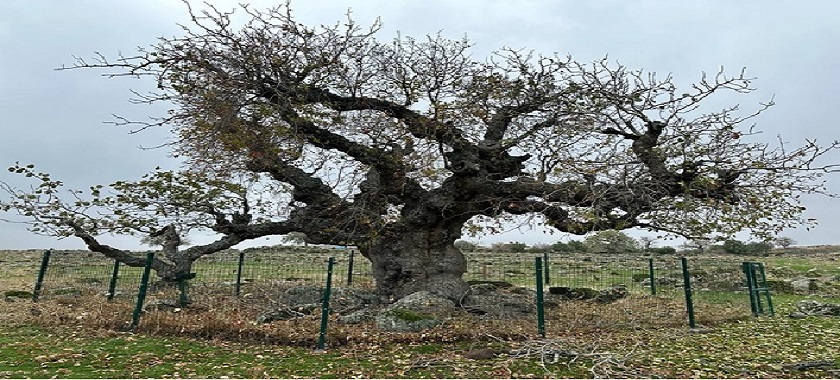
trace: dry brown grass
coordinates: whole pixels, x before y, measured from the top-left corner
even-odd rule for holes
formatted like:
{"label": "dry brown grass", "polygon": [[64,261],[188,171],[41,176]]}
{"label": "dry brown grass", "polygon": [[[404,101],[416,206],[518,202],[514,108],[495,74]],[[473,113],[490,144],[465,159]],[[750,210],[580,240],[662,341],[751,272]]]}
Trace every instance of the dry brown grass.
{"label": "dry brown grass", "polygon": [[[309,347],[316,343],[320,322],[318,312],[291,320],[260,324],[256,323],[257,317],[275,306],[276,295],[285,289],[281,286],[267,286],[250,284],[243,287],[243,298],[232,297],[229,287],[202,286],[193,288],[194,302],[190,307],[176,310],[151,310],[143,314],[137,331],[159,336],[180,336],[231,341],[257,342]],[[546,311],[547,332],[550,336],[686,326],[687,320],[684,302],[678,297],[658,297],[633,294],[606,305],[591,301],[574,301],[550,299],[555,305]],[[0,302],[0,323],[7,324],[22,322],[44,326],[67,326],[92,331],[122,331],[131,323],[135,294],[127,294],[108,303],[101,290],[76,286],[83,294],[75,296],[49,296],[34,304],[30,300],[19,299],[9,302]],[[396,342],[416,343],[494,340],[527,340],[537,337],[536,314],[506,319],[486,319],[465,312],[445,322],[442,326],[420,333],[388,333],[380,331],[372,324],[348,325],[338,324],[334,315],[329,325],[328,343],[333,346],[358,344],[384,344]],[[41,251],[27,251],[21,254],[5,255],[0,258],[12,264],[3,268],[4,275],[0,280],[0,290],[14,290],[31,291]],[[703,305],[703,312],[698,314],[698,322],[707,325],[746,317],[744,309],[735,310],[725,305]],[[175,288],[149,292],[147,304],[159,299],[177,299]]]}
{"label": "dry brown grass", "polygon": [[[158,336],[177,336],[216,340],[277,344],[304,347],[314,347],[318,336],[320,319],[317,311],[299,318],[262,324],[256,323],[257,317],[265,310],[265,306],[251,301],[232,297],[216,297],[212,303],[197,301],[188,308],[169,310],[152,310],[143,313],[136,332]],[[648,296],[631,296],[608,304],[601,304],[591,301],[560,301],[546,311],[547,334],[551,336],[612,332],[686,326],[684,305],[674,299]],[[465,312],[448,320],[441,326],[420,333],[392,333],[380,331],[371,323],[355,325],[339,324],[333,316],[329,325],[328,344],[332,347],[359,344],[420,343],[499,340],[506,341],[523,341],[537,337],[536,316],[502,319],[486,319]],[[131,323],[134,300],[120,298],[110,303],[102,295],[86,294],[81,296],[53,297],[34,303],[25,299],[3,303],[0,309],[4,320],[47,326],[68,326],[93,332],[105,330],[122,331]],[[709,324],[743,317],[743,313],[728,313],[724,308],[711,314],[715,319],[700,322]]]}

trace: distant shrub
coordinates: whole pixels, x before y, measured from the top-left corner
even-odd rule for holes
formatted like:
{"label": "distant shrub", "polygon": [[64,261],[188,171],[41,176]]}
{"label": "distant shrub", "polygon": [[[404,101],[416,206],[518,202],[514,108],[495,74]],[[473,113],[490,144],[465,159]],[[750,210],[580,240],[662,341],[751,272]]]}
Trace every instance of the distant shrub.
{"label": "distant shrub", "polygon": [[676,253],[677,252],[675,248],[673,247],[668,246],[664,247],[652,248],[650,250],[651,253],[661,255],[671,255]]}
{"label": "distant shrub", "polygon": [[584,253],[589,251],[588,247],[585,243],[581,241],[572,240],[567,243],[560,241],[551,244],[550,248],[553,252],[570,253]]}
{"label": "distant shrub", "polygon": [[773,248],[773,244],[765,242],[752,242],[747,244],[747,249],[750,254],[762,255],[770,252]]}
{"label": "distant shrub", "polygon": [[497,252],[524,253],[528,249],[528,245],[524,243],[518,242],[511,242],[507,243],[499,243],[493,244],[493,250]]}
{"label": "distant shrub", "polygon": [[749,249],[747,245],[742,242],[738,240],[730,239],[723,242],[722,248],[726,253],[738,255],[745,255],[749,253]]}
{"label": "distant shrub", "polygon": [[458,240],[454,242],[454,246],[463,252],[472,252],[476,250],[477,246],[476,244],[468,241],[462,240]]}

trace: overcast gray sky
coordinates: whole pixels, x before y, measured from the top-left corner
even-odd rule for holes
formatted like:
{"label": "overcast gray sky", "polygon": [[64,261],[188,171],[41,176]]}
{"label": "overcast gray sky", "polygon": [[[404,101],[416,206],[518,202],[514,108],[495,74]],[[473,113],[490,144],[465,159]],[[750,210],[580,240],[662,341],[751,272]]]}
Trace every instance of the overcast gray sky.
{"label": "overcast gray sky", "polygon": [[[673,74],[679,84],[697,80],[702,72],[716,72],[722,65],[732,74],[746,66],[748,75],[757,77],[755,93],[720,99],[720,105],[739,103],[748,111],[775,95],[776,105],[756,120],[769,143],[779,134],[794,144],[811,137],[825,143],[840,138],[835,115],[840,107],[840,65],[840,1],[758,1],[684,1],[462,0],[456,1],[396,0],[297,0],[292,6],[299,21],[309,24],[331,24],[342,19],[349,7],[361,25],[380,17],[385,26],[379,38],[388,40],[397,34],[420,36],[440,31],[451,39],[467,35],[476,45],[476,58],[502,46],[533,49],[539,52],[569,54],[579,61],[592,61],[606,56],[631,68]],[[148,89],[148,82],[123,78],[105,79],[92,70],[56,71],[57,66],[73,64],[73,56],[91,57],[94,51],[110,56],[154,43],[156,37],[178,35],[177,23],[186,21],[185,5],[177,0],[116,1],[108,0],[1,0],[0,11],[0,165],[7,166],[16,162],[33,163],[76,189],[120,179],[134,179],[158,166],[175,167],[162,150],[141,150],[138,146],[154,146],[166,141],[166,131],[152,131],[130,135],[126,129],[103,124],[114,114],[136,118],[159,114],[161,108],[128,104],[129,89]],[[804,245],[840,243],[840,201],[819,197],[806,197],[807,216],[817,218],[821,224],[810,231],[792,230],[783,233]],[[60,241],[31,234],[21,225],[0,223],[0,249],[49,248],[85,248],[81,241],[71,238]],[[519,240],[530,243],[560,239],[537,231],[514,231],[504,235],[484,238],[483,242]],[[102,240],[126,248],[139,248],[132,238],[110,237]],[[827,177],[829,189],[840,193],[840,175]],[[221,9],[229,9],[242,1],[212,1]],[[277,2],[253,0],[252,5],[261,8]],[[840,154],[834,154],[827,163],[840,163]],[[3,169],[0,179],[15,182]],[[274,241],[259,240],[250,245],[270,244]]]}

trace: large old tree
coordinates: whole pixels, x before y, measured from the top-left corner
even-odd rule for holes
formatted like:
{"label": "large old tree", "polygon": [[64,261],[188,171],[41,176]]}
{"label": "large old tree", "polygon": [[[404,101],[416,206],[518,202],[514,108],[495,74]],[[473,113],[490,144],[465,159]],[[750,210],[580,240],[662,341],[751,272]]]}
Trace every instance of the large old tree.
{"label": "large old tree", "polygon": [[[821,147],[811,140],[796,148],[764,140],[748,123],[771,104],[760,105],[754,112],[741,112],[737,106],[720,110],[708,109],[706,99],[718,92],[750,93],[750,79],[742,73],[705,75],[687,89],[677,89],[670,76],[662,77],[602,61],[581,63],[565,57],[505,49],[479,60],[472,55],[470,42],[434,36],[377,41],[378,25],[362,28],[349,19],[333,26],[309,27],[293,21],[287,5],[261,12],[245,8],[250,20],[239,26],[221,11],[195,12],[182,37],[164,39],[132,56],[80,60],[71,68],[100,68],[109,76],[147,76],[156,80],[159,90],[136,100],[172,104],[171,112],[139,128],[166,127],[174,133],[173,154],[187,160],[186,171],[219,185],[238,178],[273,190],[260,196],[273,207],[237,200],[236,207],[215,207],[206,199],[182,198],[171,207],[188,207],[202,225],[221,235],[221,246],[261,236],[302,232],[309,243],[354,245],[372,262],[378,291],[384,296],[400,297],[419,290],[430,290],[456,299],[465,292],[466,259],[452,244],[464,234],[515,218],[575,234],[638,227],[691,237],[725,236],[743,230],[769,234],[802,222],[799,195],[824,191],[818,177],[832,167],[818,167],[818,158],[838,143]],[[65,234],[78,236],[96,251],[95,218],[84,222],[54,211],[49,221]],[[183,228],[185,221],[170,224],[115,216],[133,228],[141,220],[157,228]]]}

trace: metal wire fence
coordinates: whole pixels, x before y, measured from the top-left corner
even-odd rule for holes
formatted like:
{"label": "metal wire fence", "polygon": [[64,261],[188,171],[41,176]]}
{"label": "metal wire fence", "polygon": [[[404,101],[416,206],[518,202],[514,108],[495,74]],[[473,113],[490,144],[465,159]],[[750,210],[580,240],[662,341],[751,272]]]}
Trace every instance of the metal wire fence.
{"label": "metal wire fence", "polygon": [[[602,307],[587,317],[582,307],[574,318],[581,321],[609,318],[654,324],[659,320],[682,320],[684,324],[704,324],[723,319],[742,318],[751,316],[750,301],[740,260],[736,257],[692,258],[684,261],[674,256],[655,257],[548,253],[541,255],[546,269],[541,275],[549,297],[613,305]],[[275,304],[277,293],[295,287],[323,288],[326,277],[326,265],[329,257],[335,258],[333,283],[335,287],[371,290],[374,284],[369,261],[350,249],[299,248],[282,250],[260,249],[221,252],[197,260],[192,267],[197,276],[189,281],[189,296],[212,308],[221,307],[232,299],[248,298],[255,303]],[[64,296],[97,295],[129,300],[136,299],[143,268],[120,266],[116,269],[114,261],[97,254],[77,251],[53,251],[36,296],[43,298]],[[506,283],[518,287],[535,289],[534,253],[509,254],[492,252],[468,252],[468,271],[465,275],[466,281]],[[176,299],[181,288],[153,282],[149,291],[150,301]]]}

